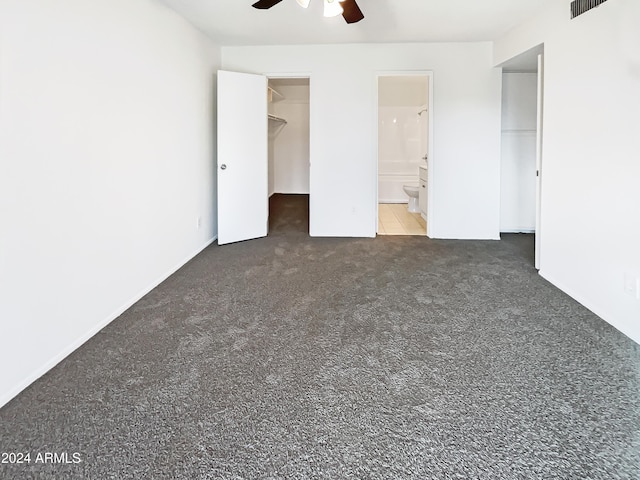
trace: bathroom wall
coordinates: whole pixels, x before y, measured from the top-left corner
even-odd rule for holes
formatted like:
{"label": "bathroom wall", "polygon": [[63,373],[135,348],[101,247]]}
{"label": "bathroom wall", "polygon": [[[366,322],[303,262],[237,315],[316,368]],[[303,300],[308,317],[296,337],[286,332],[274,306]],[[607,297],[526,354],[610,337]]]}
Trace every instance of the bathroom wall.
{"label": "bathroom wall", "polygon": [[382,203],[405,203],[409,200],[403,189],[404,184],[418,183],[418,167],[428,150],[425,125],[428,114],[417,115],[420,110],[428,107],[428,77],[420,76],[381,76],[378,80],[378,201]]}

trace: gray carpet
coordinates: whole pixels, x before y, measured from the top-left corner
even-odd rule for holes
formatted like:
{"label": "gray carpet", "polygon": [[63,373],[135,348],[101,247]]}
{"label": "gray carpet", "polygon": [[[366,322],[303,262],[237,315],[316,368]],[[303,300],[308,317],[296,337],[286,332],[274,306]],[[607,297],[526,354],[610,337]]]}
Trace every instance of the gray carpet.
{"label": "gray carpet", "polygon": [[33,452],[79,453],[81,464],[59,464],[0,465],[0,478],[164,479],[640,479],[640,348],[634,343],[542,279],[533,267],[533,241],[529,235],[509,235],[501,241],[436,241],[421,237],[380,237],[376,239],[328,239],[307,237],[306,196],[274,198],[280,217],[274,214],[270,237],[221,247],[212,245],[0,411],[0,452]]}

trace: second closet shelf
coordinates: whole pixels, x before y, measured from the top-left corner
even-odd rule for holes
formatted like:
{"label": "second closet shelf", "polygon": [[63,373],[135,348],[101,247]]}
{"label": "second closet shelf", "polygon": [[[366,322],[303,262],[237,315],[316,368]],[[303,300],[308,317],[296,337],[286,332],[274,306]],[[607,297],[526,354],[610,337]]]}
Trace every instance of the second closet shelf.
{"label": "second closet shelf", "polygon": [[287,120],[283,118],[270,114],[268,114],[268,119],[273,121],[285,124],[287,124]]}
{"label": "second closet shelf", "polygon": [[268,101],[269,103],[284,100],[284,96],[279,92],[269,85],[267,88]]}

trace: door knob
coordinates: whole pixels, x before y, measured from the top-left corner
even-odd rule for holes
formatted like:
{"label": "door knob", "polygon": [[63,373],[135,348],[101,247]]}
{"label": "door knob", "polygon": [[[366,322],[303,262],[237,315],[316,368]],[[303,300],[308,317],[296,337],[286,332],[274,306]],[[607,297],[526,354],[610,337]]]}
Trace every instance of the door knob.
{"label": "door knob", "polygon": [[227,168],[226,164],[222,164],[220,168],[222,169],[220,170],[225,170]]}

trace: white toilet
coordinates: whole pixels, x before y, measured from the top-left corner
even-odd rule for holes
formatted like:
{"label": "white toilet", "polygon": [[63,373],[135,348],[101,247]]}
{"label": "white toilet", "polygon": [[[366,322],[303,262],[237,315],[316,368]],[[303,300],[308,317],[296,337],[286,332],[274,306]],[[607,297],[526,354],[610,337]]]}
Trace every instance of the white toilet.
{"label": "white toilet", "polygon": [[403,189],[405,193],[409,196],[408,211],[412,213],[420,213],[419,200],[419,188],[418,184],[409,184],[407,185],[403,185]]}

